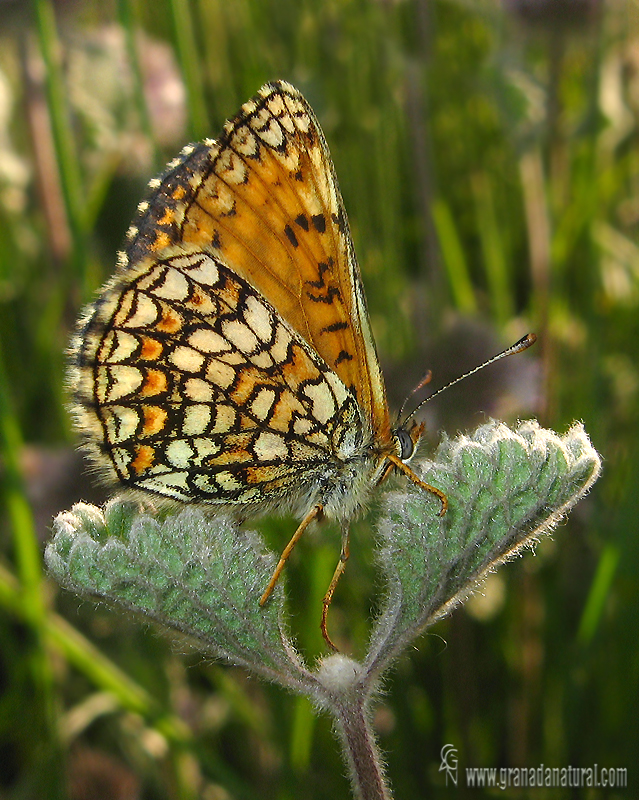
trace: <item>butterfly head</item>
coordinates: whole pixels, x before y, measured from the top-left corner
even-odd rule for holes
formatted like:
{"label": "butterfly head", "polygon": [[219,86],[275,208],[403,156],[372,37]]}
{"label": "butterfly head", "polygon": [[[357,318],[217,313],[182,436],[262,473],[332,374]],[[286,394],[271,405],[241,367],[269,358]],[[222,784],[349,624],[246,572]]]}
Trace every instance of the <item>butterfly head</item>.
{"label": "butterfly head", "polygon": [[409,428],[406,424],[402,424],[392,431],[393,442],[395,446],[395,453],[402,462],[407,463],[412,459],[416,452],[419,442],[422,438],[425,427],[424,423],[418,423],[413,421]]}

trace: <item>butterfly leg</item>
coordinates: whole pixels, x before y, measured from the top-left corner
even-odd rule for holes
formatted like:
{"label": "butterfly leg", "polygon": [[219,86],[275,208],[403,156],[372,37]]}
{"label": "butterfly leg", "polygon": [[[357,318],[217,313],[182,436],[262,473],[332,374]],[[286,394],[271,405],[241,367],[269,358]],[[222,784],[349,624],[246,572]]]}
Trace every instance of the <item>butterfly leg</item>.
{"label": "butterfly leg", "polygon": [[327,631],[327,616],[334,592],[338,582],[345,569],[346,563],[350,555],[349,542],[349,536],[350,532],[348,528],[343,531],[342,538],[342,547],[339,561],[335,570],[329,586],[323,600],[323,609],[321,623],[321,630],[323,637],[330,648],[334,651],[338,651],[338,649],[331,639]]}
{"label": "butterfly leg", "polygon": [[414,483],[421,488],[437,496],[441,503],[441,508],[437,515],[444,516],[448,508],[448,499],[445,493],[439,489],[423,481],[413,472],[408,465],[403,462],[396,456],[390,454],[385,457]]}
{"label": "butterfly leg", "polygon": [[268,585],[261,596],[259,603],[261,607],[266,603],[273,590],[292,551],[299,540],[311,522],[322,514],[323,506],[320,503],[312,508],[300,523],[281,555],[280,559],[272,575]]}

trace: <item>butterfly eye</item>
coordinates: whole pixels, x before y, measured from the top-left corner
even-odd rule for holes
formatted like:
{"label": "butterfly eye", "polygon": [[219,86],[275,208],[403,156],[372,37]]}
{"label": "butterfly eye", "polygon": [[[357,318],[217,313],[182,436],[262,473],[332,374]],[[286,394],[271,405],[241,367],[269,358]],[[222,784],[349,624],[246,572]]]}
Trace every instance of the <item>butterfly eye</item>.
{"label": "butterfly eye", "polygon": [[409,432],[402,428],[395,431],[395,439],[398,446],[398,454],[401,459],[405,461],[411,458],[414,452],[415,446],[413,440],[410,435]]}

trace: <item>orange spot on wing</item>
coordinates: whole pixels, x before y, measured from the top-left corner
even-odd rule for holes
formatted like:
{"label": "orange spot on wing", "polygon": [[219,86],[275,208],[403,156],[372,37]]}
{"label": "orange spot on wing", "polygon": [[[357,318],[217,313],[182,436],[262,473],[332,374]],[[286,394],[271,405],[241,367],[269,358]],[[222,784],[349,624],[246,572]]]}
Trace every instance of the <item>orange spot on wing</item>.
{"label": "orange spot on wing", "polygon": [[165,305],[162,309],[162,314],[161,319],[157,322],[155,327],[159,331],[172,334],[178,332],[182,327],[183,321],[179,314],[169,307]]}
{"label": "orange spot on wing", "polygon": [[142,339],[142,347],[140,353],[140,358],[144,360],[156,360],[161,356],[163,348],[162,343],[145,335]]}
{"label": "orange spot on wing", "polygon": [[167,418],[167,412],[163,409],[157,406],[144,405],[142,409],[144,416],[144,421],[142,431],[143,435],[152,435],[158,433],[164,429]]}
{"label": "orange spot on wing", "polygon": [[163,216],[157,220],[157,224],[161,226],[171,225],[175,220],[175,215],[173,209],[166,207]]}
{"label": "orange spot on wing", "polygon": [[153,465],[155,457],[155,451],[150,445],[140,445],[136,447],[136,458],[131,463],[130,468],[139,475],[149,469]]}
{"label": "orange spot on wing", "polygon": [[210,299],[200,287],[196,286],[193,289],[193,290],[189,299],[189,305],[198,307],[210,303]]}
{"label": "orange spot on wing", "polygon": [[152,246],[153,251],[158,251],[163,249],[169,246],[172,242],[172,238],[169,233],[162,231],[157,232],[155,240]]}
{"label": "orange spot on wing", "polygon": [[147,373],[140,389],[140,394],[145,397],[156,396],[168,390],[166,374],[160,370],[150,369]]}

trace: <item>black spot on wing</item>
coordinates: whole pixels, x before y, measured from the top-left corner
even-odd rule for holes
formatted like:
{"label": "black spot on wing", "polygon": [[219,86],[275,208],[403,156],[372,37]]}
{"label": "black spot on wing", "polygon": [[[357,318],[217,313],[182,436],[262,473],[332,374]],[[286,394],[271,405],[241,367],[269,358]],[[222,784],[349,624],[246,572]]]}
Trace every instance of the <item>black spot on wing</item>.
{"label": "black spot on wing", "polygon": [[344,361],[349,361],[353,359],[352,355],[344,350],[341,350],[335,362],[335,366],[337,366]]}
{"label": "black spot on wing", "polygon": [[292,228],[287,224],[285,227],[284,231],[288,239],[293,247],[298,248],[298,241],[294,232]]}
{"label": "black spot on wing", "polygon": [[319,289],[324,288],[326,284],[323,277],[324,273],[328,270],[332,264],[332,258],[328,261],[331,263],[321,262],[318,263],[319,281],[306,281],[306,283],[314,288]]}
{"label": "black spot on wing", "polygon": [[340,208],[338,214],[332,214],[332,219],[342,234],[345,234],[347,228],[345,215],[343,209]]}
{"label": "black spot on wing", "polygon": [[321,329],[320,333],[331,333],[347,329],[349,324],[345,321],[341,321],[332,324]]}
{"label": "black spot on wing", "polygon": [[339,297],[340,293],[339,288],[335,287],[330,287],[325,294],[321,295],[317,295],[307,292],[307,295],[311,301],[316,302],[327,304],[332,304],[335,297]]}
{"label": "black spot on wing", "polygon": [[311,216],[311,221],[316,230],[320,233],[324,233],[326,229],[326,220],[324,214],[320,214]]}
{"label": "black spot on wing", "polygon": [[309,229],[309,225],[308,220],[304,214],[300,214],[295,221],[299,227],[306,231],[310,230]]}

